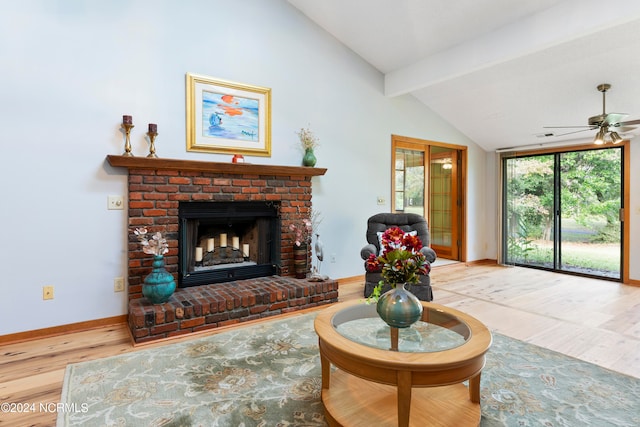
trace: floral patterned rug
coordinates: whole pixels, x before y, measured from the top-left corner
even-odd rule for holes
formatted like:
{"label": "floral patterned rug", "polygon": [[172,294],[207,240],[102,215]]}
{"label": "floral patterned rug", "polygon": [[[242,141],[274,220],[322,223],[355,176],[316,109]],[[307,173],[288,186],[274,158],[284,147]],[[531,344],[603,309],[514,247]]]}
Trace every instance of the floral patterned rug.
{"label": "floral patterned rug", "polygon": [[[142,350],[99,360],[69,365],[66,372],[61,400],[69,410],[59,413],[58,426],[163,426],[180,427],[203,426],[246,427],[255,426],[310,427],[326,425],[320,400],[320,365],[312,313],[244,327],[204,338]],[[482,415],[481,426],[640,426],[640,380],[494,333],[494,342],[488,356],[481,383]]]}

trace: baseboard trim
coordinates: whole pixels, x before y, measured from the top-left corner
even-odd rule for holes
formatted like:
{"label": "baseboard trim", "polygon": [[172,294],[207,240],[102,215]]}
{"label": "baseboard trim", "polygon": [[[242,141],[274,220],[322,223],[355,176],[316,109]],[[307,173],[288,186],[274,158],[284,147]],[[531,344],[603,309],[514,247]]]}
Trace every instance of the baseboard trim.
{"label": "baseboard trim", "polygon": [[481,259],[483,260],[465,261],[455,262],[442,265],[438,265],[432,266],[432,270],[437,270],[444,269],[452,267],[459,267],[462,263],[466,266],[470,266],[493,265],[497,265],[497,261],[490,259]]}
{"label": "baseboard trim", "polygon": [[466,266],[483,265],[497,265],[497,260],[493,259],[481,259],[483,260],[478,260],[466,262],[464,262]]}
{"label": "baseboard trim", "polygon": [[4,335],[0,336],[0,345],[38,339],[70,333],[79,332],[105,326],[124,324],[127,322],[127,314],[105,318],[63,325],[28,331]]}
{"label": "baseboard trim", "polygon": [[357,281],[362,281],[360,282],[364,283],[365,279],[364,273],[363,275],[359,275],[355,276],[347,277],[336,279],[338,283],[338,285],[343,284],[350,284]]}
{"label": "baseboard trim", "polygon": [[628,285],[638,287],[640,287],[640,280],[633,279],[629,279],[628,282],[623,283],[626,285]]}

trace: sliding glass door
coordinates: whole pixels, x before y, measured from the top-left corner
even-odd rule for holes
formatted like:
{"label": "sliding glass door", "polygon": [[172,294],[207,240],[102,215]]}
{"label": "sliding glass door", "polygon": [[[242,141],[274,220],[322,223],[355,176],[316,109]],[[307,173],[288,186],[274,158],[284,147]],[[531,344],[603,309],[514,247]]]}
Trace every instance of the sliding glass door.
{"label": "sliding glass door", "polygon": [[621,216],[623,188],[623,151],[620,147],[503,158],[503,238],[503,259],[507,263],[612,279],[621,280],[622,252],[622,229]]}

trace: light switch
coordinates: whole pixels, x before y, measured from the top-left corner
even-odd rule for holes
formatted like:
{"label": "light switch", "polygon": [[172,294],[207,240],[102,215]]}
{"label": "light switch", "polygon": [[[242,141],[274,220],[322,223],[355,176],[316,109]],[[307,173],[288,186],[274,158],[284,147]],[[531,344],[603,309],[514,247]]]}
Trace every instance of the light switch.
{"label": "light switch", "polygon": [[121,196],[108,196],[108,209],[111,210],[123,210],[124,208],[124,204],[123,197]]}

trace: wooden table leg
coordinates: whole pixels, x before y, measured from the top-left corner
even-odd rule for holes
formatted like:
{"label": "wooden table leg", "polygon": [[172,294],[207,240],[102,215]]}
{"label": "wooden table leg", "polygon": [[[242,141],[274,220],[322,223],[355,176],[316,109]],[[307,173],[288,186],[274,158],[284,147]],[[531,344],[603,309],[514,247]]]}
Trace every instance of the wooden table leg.
{"label": "wooden table leg", "polygon": [[480,403],[480,385],[481,373],[478,373],[476,376],[469,379],[469,393],[471,402],[476,403]]}
{"label": "wooden table leg", "polygon": [[330,376],[331,374],[330,369],[331,365],[329,359],[327,358],[322,350],[322,346],[320,342],[319,348],[320,346],[320,353],[321,371],[322,389],[329,389],[330,385]]}
{"label": "wooden table leg", "polygon": [[398,351],[399,336],[399,332],[398,328],[392,327],[390,327],[390,337],[391,345],[390,350],[394,351]]}
{"label": "wooden table leg", "polygon": [[397,396],[398,418],[398,427],[409,427],[410,411],[412,388],[412,376],[410,371],[398,371],[397,378]]}

